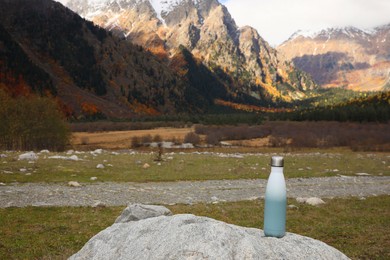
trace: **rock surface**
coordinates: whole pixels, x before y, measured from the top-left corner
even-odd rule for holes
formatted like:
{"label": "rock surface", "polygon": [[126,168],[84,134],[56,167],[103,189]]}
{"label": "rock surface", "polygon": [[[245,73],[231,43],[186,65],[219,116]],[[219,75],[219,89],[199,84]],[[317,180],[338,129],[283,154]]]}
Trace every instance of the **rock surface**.
{"label": "rock surface", "polygon": [[259,229],[240,227],[205,217],[183,214],[181,215],[163,216],[125,223],[116,223],[96,235],[77,253],[69,259],[349,259],[344,254],[320,241],[299,235],[288,233],[281,239],[265,237],[263,231]]}
{"label": "rock surface", "polygon": [[116,220],[115,223],[124,223],[134,221],[161,216],[167,216],[172,215],[171,211],[165,207],[161,206],[150,205],[136,204],[130,204],[122,213]]}

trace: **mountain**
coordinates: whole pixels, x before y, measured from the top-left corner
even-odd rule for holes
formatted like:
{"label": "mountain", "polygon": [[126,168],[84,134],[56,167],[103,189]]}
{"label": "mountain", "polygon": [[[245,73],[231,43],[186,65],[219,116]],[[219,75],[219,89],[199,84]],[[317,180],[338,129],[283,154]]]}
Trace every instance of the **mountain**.
{"label": "mountain", "polygon": [[260,105],[268,102],[287,101],[304,97],[307,90],[315,88],[315,84],[308,75],[296,69],[291,63],[281,59],[276,50],[270,47],[268,43],[260,36],[256,30],[248,26],[238,28],[227,9],[216,0],[61,0],[62,3],[85,18],[110,31],[117,36],[136,44],[141,45],[169,63],[171,59],[180,54],[183,48],[187,49],[195,61],[201,61],[205,67],[213,73],[224,87],[227,96],[235,102],[243,102]]}
{"label": "mountain", "polygon": [[382,90],[390,87],[390,24],[365,31],[353,27],[339,28],[332,28],[316,32],[304,32],[300,31],[291,36],[289,40],[277,47],[277,50],[285,56],[285,58],[293,61],[296,67],[312,75],[316,82],[325,87],[343,87],[355,90]]}
{"label": "mountain", "polygon": [[191,84],[184,81],[166,64],[140,46],[136,46],[115,36],[87,21],[59,3],[48,0],[0,0],[0,87],[14,96],[23,95],[34,93],[51,96],[58,99],[65,112],[76,117],[92,117],[103,116],[111,118],[127,118],[141,114],[152,115],[166,113],[195,112],[202,111],[191,100],[191,93],[198,96],[200,105],[207,109],[207,101]]}

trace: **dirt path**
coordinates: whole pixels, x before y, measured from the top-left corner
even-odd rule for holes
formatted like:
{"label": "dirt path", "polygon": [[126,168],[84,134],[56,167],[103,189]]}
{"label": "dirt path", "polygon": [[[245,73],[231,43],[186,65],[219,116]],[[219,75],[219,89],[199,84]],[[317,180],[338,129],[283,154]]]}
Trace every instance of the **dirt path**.
{"label": "dirt path", "polygon": [[[108,206],[123,206],[129,203],[160,204],[172,204],[183,203],[187,204],[203,202],[214,203],[221,201],[234,201],[251,200],[261,198],[265,192],[266,180],[259,180],[227,180],[192,182],[141,183],[101,183],[86,185],[79,187],[69,187],[64,185],[32,183],[21,185],[0,186],[0,207],[22,207],[31,205],[36,206],[92,206],[98,202]],[[390,195],[390,177],[363,177],[347,177],[303,178],[287,179],[288,197],[294,198],[299,197],[319,197],[323,198],[355,196],[360,197],[383,195]]]}

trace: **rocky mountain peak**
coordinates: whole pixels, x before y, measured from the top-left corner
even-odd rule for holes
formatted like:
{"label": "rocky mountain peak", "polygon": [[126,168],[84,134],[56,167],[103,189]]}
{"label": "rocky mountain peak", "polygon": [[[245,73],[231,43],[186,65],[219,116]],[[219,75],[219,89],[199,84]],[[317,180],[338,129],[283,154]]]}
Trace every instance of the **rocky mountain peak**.
{"label": "rocky mountain peak", "polygon": [[[81,2],[77,0],[68,0],[66,5],[71,9],[97,24],[132,42],[143,46],[164,59],[168,59],[175,56],[181,45],[189,50],[196,59],[203,62],[210,70],[218,75],[233,97],[235,92],[250,96],[253,103],[267,99],[289,100],[293,96],[303,96],[302,91],[308,88],[312,88],[316,85],[302,73],[298,73],[290,63],[278,58],[277,52],[262,39],[255,29],[250,27],[238,28],[226,7],[215,0],[85,0]],[[92,3],[96,5],[89,8],[89,12],[85,12]],[[297,90],[300,95],[295,95]],[[305,81],[301,77],[306,77]],[[77,1],[78,5],[74,5]]]}
{"label": "rocky mountain peak", "polygon": [[380,90],[386,86],[390,80],[390,24],[368,30],[364,30],[354,27],[330,28],[316,32],[298,32],[294,34],[285,42],[277,48],[286,58],[294,61],[295,66],[311,74],[318,83],[326,87],[345,87],[357,90]]}

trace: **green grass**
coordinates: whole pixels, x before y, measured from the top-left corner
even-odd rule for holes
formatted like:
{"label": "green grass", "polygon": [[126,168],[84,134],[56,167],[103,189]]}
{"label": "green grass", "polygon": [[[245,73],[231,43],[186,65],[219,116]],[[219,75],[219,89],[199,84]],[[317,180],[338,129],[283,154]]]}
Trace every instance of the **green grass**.
{"label": "green grass", "polygon": [[[110,152],[105,152],[95,157],[88,153],[76,155],[83,161],[69,161],[58,159],[48,159],[47,157],[55,155],[68,156],[62,153],[41,154],[35,164],[15,159],[20,153],[12,152],[4,153],[9,157],[0,159],[0,182],[8,183],[15,182],[25,183],[30,182],[67,182],[71,180],[85,183],[91,182],[90,178],[94,176],[98,177],[98,181],[129,182],[169,181],[188,180],[244,179],[261,178],[267,178],[269,174],[269,160],[275,150],[267,150],[251,150],[257,154],[245,153],[243,158],[222,158],[215,154],[169,153],[164,154],[165,161],[159,163],[154,161],[157,155],[149,152],[130,154],[123,154],[115,155]],[[307,151],[303,152],[294,152],[283,154],[279,149],[279,154],[285,155],[285,178],[302,177],[313,177],[334,176],[339,174],[348,175],[364,172],[374,175],[390,175],[390,158],[389,153],[359,153],[346,150],[326,150],[319,153]],[[234,153],[242,150],[224,149],[224,153]],[[105,164],[105,169],[96,169],[97,164]],[[148,163],[151,167],[143,170],[144,163]],[[25,168],[26,172],[20,172],[20,168]]]}
{"label": "green grass", "polygon": [[[61,207],[55,208],[28,207],[24,208],[12,208],[0,209],[0,259],[65,259],[77,251],[96,233],[112,224],[123,208],[116,207],[108,208],[79,208]],[[287,209],[287,231],[296,233],[318,239],[340,250],[353,259],[390,259],[390,196],[380,196],[361,200],[354,198],[326,200],[326,204],[319,207],[298,204],[292,200],[288,202],[298,205],[299,209]],[[210,217],[237,225],[249,227],[262,228],[263,208],[263,200],[254,201],[214,204],[180,205],[168,206],[175,214],[188,213]]]}

